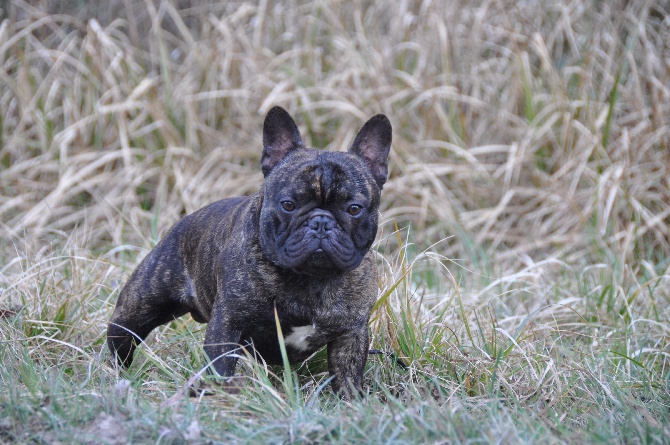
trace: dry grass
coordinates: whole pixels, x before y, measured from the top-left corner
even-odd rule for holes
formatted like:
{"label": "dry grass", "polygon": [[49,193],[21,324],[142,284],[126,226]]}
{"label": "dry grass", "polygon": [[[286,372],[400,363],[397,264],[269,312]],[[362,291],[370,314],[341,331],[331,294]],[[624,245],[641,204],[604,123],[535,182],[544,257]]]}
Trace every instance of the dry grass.
{"label": "dry grass", "polygon": [[[641,0],[600,2],[577,0],[548,3],[501,0],[434,2],[209,2],[202,0],[115,0],[101,6],[78,1],[15,2],[6,2],[0,33],[0,397],[0,440],[99,440],[115,443],[110,431],[119,431],[120,441],[268,441],[529,442],[540,441],[667,442],[670,433],[670,2]],[[119,290],[134,265],[177,219],[216,199],[257,191],[262,179],[258,166],[263,113],[280,104],[293,113],[308,144],[321,148],[344,150],[365,118],[383,111],[394,125],[391,176],[384,190],[380,238],[380,302],[371,327],[375,347],[392,350],[412,363],[408,372],[374,357],[367,375],[372,394],[354,418],[348,408],[319,393],[318,360],[294,382],[286,377],[269,380],[264,370],[247,363],[244,372],[256,380],[242,397],[177,402],[177,408],[160,406],[204,366],[200,345],[202,326],[181,319],[151,335],[144,360],[123,377],[105,364],[104,329]]]}

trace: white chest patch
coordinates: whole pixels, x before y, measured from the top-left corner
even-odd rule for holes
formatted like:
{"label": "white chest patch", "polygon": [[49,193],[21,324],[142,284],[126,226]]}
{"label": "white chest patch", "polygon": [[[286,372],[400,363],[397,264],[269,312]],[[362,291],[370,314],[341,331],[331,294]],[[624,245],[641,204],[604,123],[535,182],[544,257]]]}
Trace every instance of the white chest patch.
{"label": "white chest patch", "polygon": [[285,344],[291,347],[300,351],[308,350],[309,345],[308,338],[316,333],[316,325],[307,325],[305,326],[293,327],[290,334],[284,338]]}

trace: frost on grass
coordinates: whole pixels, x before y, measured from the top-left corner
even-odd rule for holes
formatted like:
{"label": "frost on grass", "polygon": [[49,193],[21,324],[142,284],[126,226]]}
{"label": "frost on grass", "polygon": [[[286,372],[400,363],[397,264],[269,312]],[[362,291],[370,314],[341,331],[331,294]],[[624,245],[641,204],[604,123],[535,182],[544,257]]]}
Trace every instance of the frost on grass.
{"label": "frost on grass", "polygon": [[119,445],[128,443],[129,435],[126,419],[118,415],[114,415],[101,412],[90,425],[86,426],[81,435],[76,439],[82,443],[93,444]]}

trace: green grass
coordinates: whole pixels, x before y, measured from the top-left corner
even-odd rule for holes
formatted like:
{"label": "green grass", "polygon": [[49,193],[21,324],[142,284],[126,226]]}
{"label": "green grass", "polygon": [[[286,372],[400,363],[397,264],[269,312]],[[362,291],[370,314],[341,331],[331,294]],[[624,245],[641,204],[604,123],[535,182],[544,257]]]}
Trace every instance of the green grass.
{"label": "green grass", "polygon": [[[670,443],[670,94],[668,2],[536,2],[490,1],[449,3],[302,2],[112,1],[102,5],[82,1],[33,2],[3,2],[0,29],[0,443]],[[241,391],[235,394],[208,381],[202,343],[205,328],[186,316],[154,331],[127,372],[111,366],[105,342],[106,326],[121,288],[138,262],[176,220],[218,198],[254,193],[263,180],[258,167],[263,116],[274,104],[286,107],[295,117],[308,144],[343,151],[367,117],[383,111],[395,128],[389,180],[385,186],[376,248],[380,273],[379,298],[370,323],[371,347],[394,354],[370,356],[365,374],[366,399],[349,403],[336,399],[328,385],[323,350],[300,367],[268,367],[244,357],[240,361]],[[188,385],[204,385],[211,395],[189,396]]]}

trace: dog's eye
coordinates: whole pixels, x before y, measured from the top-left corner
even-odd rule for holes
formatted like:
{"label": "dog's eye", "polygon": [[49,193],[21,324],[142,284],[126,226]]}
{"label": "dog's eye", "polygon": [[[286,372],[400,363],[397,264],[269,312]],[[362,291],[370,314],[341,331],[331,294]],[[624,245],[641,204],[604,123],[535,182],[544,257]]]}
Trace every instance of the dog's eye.
{"label": "dog's eye", "polygon": [[286,200],[281,202],[281,205],[285,211],[291,212],[291,211],[295,210],[295,204],[291,201]]}
{"label": "dog's eye", "polygon": [[360,214],[362,210],[362,206],[354,204],[350,206],[349,207],[347,210],[348,213],[353,216],[356,216]]}

